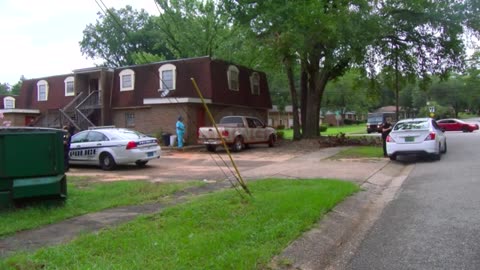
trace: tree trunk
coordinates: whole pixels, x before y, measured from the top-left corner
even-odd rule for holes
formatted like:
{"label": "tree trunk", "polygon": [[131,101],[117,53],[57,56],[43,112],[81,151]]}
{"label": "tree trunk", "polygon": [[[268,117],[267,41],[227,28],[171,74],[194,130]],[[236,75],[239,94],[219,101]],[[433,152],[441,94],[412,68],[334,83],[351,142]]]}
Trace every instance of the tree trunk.
{"label": "tree trunk", "polygon": [[396,120],[397,123],[399,120],[399,80],[398,61],[398,47],[397,45],[395,52],[395,97],[396,101],[395,102],[396,108],[395,112]]}
{"label": "tree trunk", "polygon": [[293,140],[300,140],[302,136],[300,132],[299,120],[298,107],[297,93],[294,82],[294,78],[293,69],[291,63],[287,59],[284,64],[286,68],[287,75],[292,103],[293,127]]}
{"label": "tree trunk", "polygon": [[[302,65],[301,72],[300,84],[301,90],[300,88],[301,94],[301,119],[302,135],[304,132],[304,128],[306,124],[307,115],[306,111],[307,111],[307,104],[308,75],[305,68],[305,64],[303,64]],[[302,63],[303,63],[304,63],[305,60],[303,58]]]}

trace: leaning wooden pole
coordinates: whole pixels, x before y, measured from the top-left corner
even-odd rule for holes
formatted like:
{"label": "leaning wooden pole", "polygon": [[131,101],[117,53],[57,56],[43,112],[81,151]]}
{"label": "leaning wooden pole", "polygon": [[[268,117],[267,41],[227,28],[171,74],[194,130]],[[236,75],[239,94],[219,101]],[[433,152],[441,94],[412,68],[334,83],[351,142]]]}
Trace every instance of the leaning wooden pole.
{"label": "leaning wooden pole", "polygon": [[241,175],[236,165],[225,141],[219,130],[215,121],[210,111],[207,106],[199,88],[194,78],[191,78],[192,83],[197,93],[201,100],[202,104],[206,111],[209,118],[216,130],[217,134],[221,141],[223,146],[226,151],[233,166],[238,176],[238,181],[240,185],[244,190],[247,194],[251,195],[251,193],[248,188]]}

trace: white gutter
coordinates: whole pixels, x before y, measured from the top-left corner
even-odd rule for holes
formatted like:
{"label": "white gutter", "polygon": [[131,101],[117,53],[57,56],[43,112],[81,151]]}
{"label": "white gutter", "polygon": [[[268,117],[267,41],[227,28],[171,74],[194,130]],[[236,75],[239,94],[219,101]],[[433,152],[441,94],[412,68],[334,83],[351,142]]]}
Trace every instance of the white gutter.
{"label": "white gutter", "polygon": [[[181,98],[146,98],[142,101],[144,105],[163,104],[170,104],[189,103],[197,103],[201,104],[202,103],[200,98],[196,98],[185,97]],[[212,99],[204,99],[206,104],[210,104],[212,103]]]}

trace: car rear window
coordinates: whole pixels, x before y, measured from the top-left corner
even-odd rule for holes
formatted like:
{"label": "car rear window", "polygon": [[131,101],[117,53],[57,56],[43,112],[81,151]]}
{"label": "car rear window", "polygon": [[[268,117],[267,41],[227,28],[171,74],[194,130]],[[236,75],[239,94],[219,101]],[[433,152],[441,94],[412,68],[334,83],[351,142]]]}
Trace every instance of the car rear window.
{"label": "car rear window", "polygon": [[243,118],[239,117],[225,117],[221,119],[219,123],[220,125],[229,126],[244,127]]}
{"label": "car rear window", "polygon": [[429,128],[429,124],[428,120],[417,120],[419,121],[415,121],[401,122],[396,124],[394,128],[394,130],[422,130],[427,129]]}
{"label": "car rear window", "polygon": [[116,130],[116,132],[111,132],[109,137],[110,137],[111,140],[134,140],[149,137],[139,132],[133,130],[123,129],[118,129],[120,130]]}
{"label": "car rear window", "polygon": [[379,117],[369,117],[367,121],[369,123],[379,123],[383,122],[383,120],[381,116]]}

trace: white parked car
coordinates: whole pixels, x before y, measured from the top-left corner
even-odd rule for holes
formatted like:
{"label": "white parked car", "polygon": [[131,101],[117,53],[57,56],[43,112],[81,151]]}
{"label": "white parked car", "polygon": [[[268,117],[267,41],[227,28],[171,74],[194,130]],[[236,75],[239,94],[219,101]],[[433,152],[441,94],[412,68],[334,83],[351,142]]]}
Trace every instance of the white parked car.
{"label": "white parked car", "polygon": [[161,149],[156,138],[150,137],[139,132],[130,129],[109,127],[97,127],[82,131],[72,136],[69,156],[70,158],[69,164],[99,165],[103,170],[112,170],[116,165],[133,163],[141,167],[146,165],[149,160],[159,158],[161,153]]}
{"label": "white parked car", "polygon": [[434,119],[428,118],[417,118],[413,119],[405,119],[396,123],[386,140],[387,153],[391,160],[396,160],[397,156],[402,155],[414,155],[429,156],[437,160],[441,159],[441,154],[447,152],[447,144],[446,137],[443,132]]}

